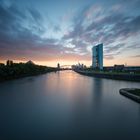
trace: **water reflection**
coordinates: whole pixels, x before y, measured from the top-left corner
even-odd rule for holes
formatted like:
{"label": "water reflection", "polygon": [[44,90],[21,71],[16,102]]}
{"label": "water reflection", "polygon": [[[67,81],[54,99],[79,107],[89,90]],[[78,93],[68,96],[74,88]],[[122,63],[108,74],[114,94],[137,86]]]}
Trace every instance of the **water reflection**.
{"label": "water reflection", "polygon": [[93,85],[93,89],[92,87],[93,95],[93,102],[95,106],[99,109],[100,103],[101,105],[101,100],[103,95],[101,94],[103,94],[102,89],[103,91],[103,86],[102,79],[100,79],[96,78],[98,79],[94,78],[92,79]]}
{"label": "water reflection", "polygon": [[[41,136],[46,139],[50,139],[50,138],[55,137],[58,139],[62,139],[62,137],[66,139],[70,138],[73,139],[86,139],[90,136],[92,140],[93,139],[112,139],[130,139],[139,138],[140,122],[140,105],[128,99],[121,96],[118,92],[120,88],[125,87],[139,87],[140,85],[139,83],[101,79],[80,75],[74,72],[70,71],[60,71],[62,72],[51,73],[35,77],[25,78],[7,82],[3,83],[0,83],[0,124],[1,130],[0,135],[1,137],[2,133],[6,135],[13,136],[13,140],[19,134],[24,137],[28,132],[34,140],[36,138],[41,139]],[[3,119],[1,119],[3,115]],[[40,136],[39,138],[36,136]]]}

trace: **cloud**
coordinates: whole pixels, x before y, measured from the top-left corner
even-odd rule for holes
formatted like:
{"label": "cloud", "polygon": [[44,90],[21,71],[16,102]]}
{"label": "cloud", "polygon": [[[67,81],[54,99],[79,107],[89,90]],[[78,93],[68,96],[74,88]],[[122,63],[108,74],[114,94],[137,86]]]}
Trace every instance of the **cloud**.
{"label": "cloud", "polygon": [[[0,55],[4,58],[10,56],[8,57],[16,58],[13,56],[20,57],[35,57],[33,56],[39,57],[39,56],[43,58],[43,55],[59,54],[62,50],[63,45],[58,44],[58,40],[53,38],[41,38],[41,35],[44,31],[45,30],[42,24],[43,20],[43,18],[39,12],[36,9],[32,8],[27,8],[24,12],[23,9],[19,10],[19,9],[16,5],[12,5],[12,4],[8,7],[4,7],[1,3],[0,5],[0,51]],[[59,29],[54,29],[57,30]]]}
{"label": "cloud", "polygon": [[133,56],[130,57],[136,58],[140,58],[140,55],[135,55]]}
{"label": "cloud", "polygon": [[104,59],[109,60],[110,60],[114,59],[113,55],[104,55]]}
{"label": "cloud", "polygon": [[[111,11],[106,9],[107,7],[103,7],[100,5],[94,5],[85,7],[79,15],[73,19],[73,30],[68,32],[68,34],[63,35],[63,39],[66,40],[72,39],[71,43],[75,45],[75,47],[80,48],[81,52],[85,52],[85,51],[88,46],[92,46],[97,44],[99,43],[103,43],[105,51],[104,50],[105,58],[110,59],[112,59],[123,52],[122,50],[126,50],[129,45],[128,44],[128,38],[130,42],[132,37],[137,36],[140,34],[140,15],[131,15],[119,12],[116,12],[116,8],[117,9],[125,8],[121,6],[117,4],[118,5],[113,5]],[[87,22],[88,19],[90,19],[90,24],[85,25],[84,23]],[[139,39],[135,40],[135,43],[140,43]],[[131,49],[133,49],[132,47],[131,45]]]}
{"label": "cloud", "polygon": [[[29,39],[33,37],[33,38],[38,35],[38,30],[44,30],[40,28],[39,23],[41,23],[41,17],[40,17],[38,12],[34,10],[28,12],[32,13],[32,15],[35,21],[33,23],[32,21],[28,15],[27,15],[25,10],[24,13],[21,9],[21,11],[14,5],[9,6],[11,7],[6,8],[1,5],[0,6],[0,25],[1,27],[0,32],[0,36],[3,36],[4,34],[4,38],[7,40],[8,39],[12,39],[17,40],[21,38]],[[34,17],[37,16],[36,18]],[[35,22],[36,21],[38,22]]]}
{"label": "cloud", "polygon": [[[140,44],[139,36],[140,32],[140,15],[138,11],[138,1],[136,0],[132,2],[127,1],[127,3],[121,5],[119,2],[112,5],[104,5],[103,3],[91,4],[77,10],[78,12],[65,13],[66,16],[63,15],[63,22],[69,22],[67,26],[63,27],[61,23],[55,22],[46,14],[44,15],[37,9],[33,6],[19,8],[18,5],[10,1],[8,2],[1,1],[0,4],[0,54],[3,59],[8,57],[17,58],[15,57],[22,58],[20,57],[32,58],[42,60],[66,59],[68,60],[72,59],[81,60],[91,60],[91,47],[99,43],[104,43],[104,58],[109,60],[114,59],[120,55],[124,50],[127,51],[127,49],[131,50],[140,48],[139,44]],[[125,9],[128,5],[131,10]],[[133,9],[136,9],[134,13],[132,14]]]}

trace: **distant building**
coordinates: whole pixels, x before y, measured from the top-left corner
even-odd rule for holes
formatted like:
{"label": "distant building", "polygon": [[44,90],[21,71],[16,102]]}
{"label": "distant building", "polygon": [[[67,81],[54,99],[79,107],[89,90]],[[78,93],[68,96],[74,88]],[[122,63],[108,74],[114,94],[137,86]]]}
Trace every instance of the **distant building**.
{"label": "distant building", "polygon": [[126,71],[133,72],[139,72],[140,74],[140,66],[128,66],[124,67],[125,72]]}
{"label": "distant building", "polygon": [[59,70],[60,68],[60,64],[58,62],[57,67]]}
{"label": "distant building", "polygon": [[78,63],[77,65],[72,65],[72,69],[85,69],[86,67],[86,65]]}
{"label": "distant building", "polygon": [[116,65],[116,63],[114,66],[114,70],[119,70],[120,71],[124,70],[124,66],[125,67],[122,63],[122,65]]}
{"label": "distant building", "polygon": [[92,48],[92,66],[94,69],[98,69],[102,70],[103,68],[103,44],[99,44],[95,46]]}
{"label": "distant building", "polygon": [[7,60],[6,65],[8,66],[12,66],[13,65],[13,61],[11,60]]}
{"label": "distant building", "polygon": [[140,66],[131,66],[119,65],[116,65],[112,66],[108,66],[104,67],[104,70],[111,71],[117,70],[122,71],[135,72],[140,72]]}

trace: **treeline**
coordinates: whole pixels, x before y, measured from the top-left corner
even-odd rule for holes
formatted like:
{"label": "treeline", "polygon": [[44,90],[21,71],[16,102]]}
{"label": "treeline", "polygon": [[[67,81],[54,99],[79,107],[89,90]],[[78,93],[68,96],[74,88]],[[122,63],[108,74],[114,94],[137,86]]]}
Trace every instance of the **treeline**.
{"label": "treeline", "polygon": [[43,66],[32,64],[28,64],[20,63],[18,64],[13,64],[9,66],[7,65],[0,65],[0,81],[11,80],[9,79],[14,79],[22,77],[37,75],[46,73],[48,72],[57,71],[57,68],[55,68]]}

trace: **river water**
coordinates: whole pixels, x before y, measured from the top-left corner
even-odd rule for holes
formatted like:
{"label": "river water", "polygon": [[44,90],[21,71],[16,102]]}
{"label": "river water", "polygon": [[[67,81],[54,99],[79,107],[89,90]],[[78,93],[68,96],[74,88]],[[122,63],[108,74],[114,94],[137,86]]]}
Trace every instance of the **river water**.
{"label": "river water", "polygon": [[113,139],[119,140],[123,139],[124,140],[140,139],[140,104],[137,103],[119,94],[119,89],[122,88],[133,87],[138,88],[140,87],[140,83],[106,79],[100,79],[92,77],[84,76],[69,70],[69,71],[54,72],[38,76],[24,78],[0,83],[0,140],[8,139],[9,140],[36,139],[40,140],[44,139],[48,140],[53,139],[66,139],[76,140],[80,139],[104,140],[108,139],[115,140]]}

